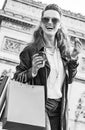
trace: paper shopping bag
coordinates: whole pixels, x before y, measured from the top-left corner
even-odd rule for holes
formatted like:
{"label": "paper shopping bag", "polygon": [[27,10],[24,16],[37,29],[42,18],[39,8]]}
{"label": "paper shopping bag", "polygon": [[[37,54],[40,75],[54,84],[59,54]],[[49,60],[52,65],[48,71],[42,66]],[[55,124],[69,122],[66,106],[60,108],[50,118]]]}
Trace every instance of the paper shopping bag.
{"label": "paper shopping bag", "polygon": [[[7,101],[5,101],[6,99],[6,95],[7,85],[9,81],[10,78],[7,76],[6,76],[4,77],[2,78],[4,79],[0,79],[0,122],[1,120],[3,111],[5,107],[5,102]],[[0,78],[1,78],[1,77],[0,76]]]}
{"label": "paper shopping bag", "polygon": [[43,86],[33,85],[24,84],[13,80],[11,80],[8,86],[7,95],[7,105],[3,122],[3,128],[10,130],[40,130],[44,130],[45,128],[45,101],[44,88]]}

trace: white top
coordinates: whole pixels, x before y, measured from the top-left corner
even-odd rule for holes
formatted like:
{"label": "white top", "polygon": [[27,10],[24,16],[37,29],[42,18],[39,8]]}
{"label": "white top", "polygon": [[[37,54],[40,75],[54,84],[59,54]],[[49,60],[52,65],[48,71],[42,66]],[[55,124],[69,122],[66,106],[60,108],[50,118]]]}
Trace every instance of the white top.
{"label": "white top", "polygon": [[46,49],[46,54],[48,61],[50,65],[50,69],[51,69],[49,76],[47,80],[47,94],[48,98],[54,99],[58,99],[62,97],[62,92],[61,91],[63,82],[65,77],[65,73],[64,68],[61,57],[60,52],[58,48],[56,49],[55,50],[53,54],[47,47]]}

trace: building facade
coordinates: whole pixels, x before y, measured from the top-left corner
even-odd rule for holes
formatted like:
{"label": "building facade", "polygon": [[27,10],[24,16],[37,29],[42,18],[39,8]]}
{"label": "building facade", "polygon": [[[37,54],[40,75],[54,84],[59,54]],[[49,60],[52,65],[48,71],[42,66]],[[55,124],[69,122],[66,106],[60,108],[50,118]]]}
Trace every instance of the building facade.
{"label": "building facade", "polygon": [[[39,24],[40,19],[42,10],[45,6],[45,4],[43,4],[40,2],[36,2],[32,0],[6,0],[3,7],[0,11],[0,63],[2,67],[0,67],[0,73],[5,69],[11,69],[14,73],[15,71],[15,67],[19,62],[19,55],[22,50],[31,40],[33,32]],[[85,60],[84,56],[85,42],[85,17],[79,14],[75,14],[69,11],[63,10],[62,9],[63,13],[62,20],[62,24],[67,28],[69,35],[70,39],[71,37],[72,42],[76,36],[77,37],[81,40],[83,44],[83,48],[82,53],[83,54],[82,59],[82,64],[79,65],[82,66],[77,69],[83,73],[83,74],[80,74],[79,72],[78,76],[81,78],[85,71]],[[3,66],[3,70],[2,68]],[[83,78],[85,77],[83,76]]]}
{"label": "building facade", "polygon": [[[40,3],[42,2],[36,2],[32,0],[6,0],[4,4],[2,9],[0,11],[0,75],[5,70],[12,73],[12,76],[15,71],[16,64],[17,66],[19,62],[19,55],[23,48],[27,45],[28,45],[32,38],[33,31],[36,29],[39,24],[40,19],[42,10],[47,5]],[[79,56],[79,63],[78,72],[76,78],[79,87],[81,86],[85,86],[84,84],[85,80],[85,40],[85,16],[80,15],[82,14],[77,14],[73,13],[70,11],[62,10],[63,12],[62,20],[62,24],[67,28],[69,36],[73,44],[74,40],[74,38],[78,38],[81,40],[83,47],[81,54]],[[82,83],[83,85],[79,84]],[[77,130],[79,130],[78,128]],[[70,111],[70,108],[69,109]]]}

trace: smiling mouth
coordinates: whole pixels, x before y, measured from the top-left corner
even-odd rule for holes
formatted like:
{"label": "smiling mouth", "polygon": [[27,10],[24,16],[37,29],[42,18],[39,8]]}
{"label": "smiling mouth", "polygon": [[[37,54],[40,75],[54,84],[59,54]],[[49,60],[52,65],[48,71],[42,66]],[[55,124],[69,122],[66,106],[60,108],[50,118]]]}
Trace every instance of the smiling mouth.
{"label": "smiling mouth", "polygon": [[53,27],[46,27],[47,30],[53,30]]}

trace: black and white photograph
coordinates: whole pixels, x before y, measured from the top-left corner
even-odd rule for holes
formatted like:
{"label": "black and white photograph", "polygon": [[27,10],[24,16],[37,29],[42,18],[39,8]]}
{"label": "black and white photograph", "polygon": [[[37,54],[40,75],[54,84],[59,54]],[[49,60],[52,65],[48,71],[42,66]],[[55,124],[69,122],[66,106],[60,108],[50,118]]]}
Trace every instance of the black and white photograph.
{"label": "black and white photograph", "polygon": [[85,8],[85,4],[84,0],[0,0],[0,130],[85,130]]}

